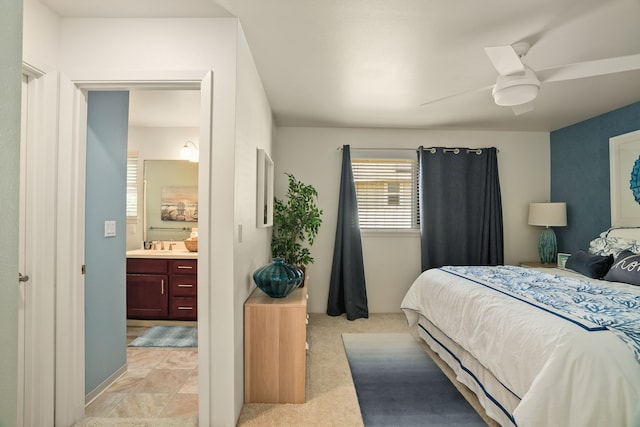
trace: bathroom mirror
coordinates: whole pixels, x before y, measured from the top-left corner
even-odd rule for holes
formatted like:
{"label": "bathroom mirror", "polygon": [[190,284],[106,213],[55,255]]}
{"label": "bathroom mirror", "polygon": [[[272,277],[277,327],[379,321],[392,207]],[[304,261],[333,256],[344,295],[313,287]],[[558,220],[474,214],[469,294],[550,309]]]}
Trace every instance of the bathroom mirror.
{"label": "bathroom mirror", "polygon": [[192,229],[198,226],[198,163],[178,160],[144,160],[143,214],[143,229],[145,233],[144,240],[183,240],[189,237]]}

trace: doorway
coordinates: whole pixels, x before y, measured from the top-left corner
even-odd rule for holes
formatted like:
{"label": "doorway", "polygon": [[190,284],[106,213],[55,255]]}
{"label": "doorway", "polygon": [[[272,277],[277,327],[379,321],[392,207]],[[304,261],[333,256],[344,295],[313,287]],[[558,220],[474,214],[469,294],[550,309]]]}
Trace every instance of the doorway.
{"label": "doorway", "polygon": [[198,303],[199,421],[207,425],[212,415],[210,405],[211,337],[210,292],[207,286],[200,285],[209,283],[210,268],[208,264],[212,262],[210,255],[211,250],[209,217],[211,170],[210,160],[212,156],[211,134],[213,89],[213,73],[207,72],[202,80],[181,79],[164,82],[134,82],[120,81],[116,83],[90,82],[74,83],[60,75],[60,138],[57,189],[59,213],[58,234],[68,236],[64,241],[58,242],[57,249],[61,267],[58,274],[58,286],[56,290],[57,333],[56,338],[56,424],[69,425],[80,419],[84,412],[84,370],[78,371],[84,364],[84,280],[79,268],[84,262],[84,193],[86,120],[86,93],[91,90],[129,90],[138,88],[175,89],[200,89],[201,99],[200,112],[200,161],[199,182],[205,184],[199,186],[198,196],[199,200],[200,232],[198,258],[208,260],[198,270]]}
{"label": "doorway", "polygon": [[[127,170],[126,227],[119,227],[126,245],[126,291],[125,306],[110,310],[99,322],[94,321],[95,311],[114,295],[113,290],[96,301],[96,282],[104,280],[97,288],[102,289],[111,285],[110,281],[91,275],[93,259],[89,257],[94,247],[106,245],[106,239],[101,236],[94,242],[89,225],[108,208],[96,213],[93,206],[106,196],[116,182],[120,182],[116,199],[121,199],[123,177],[106,169],[100,177],[100,165],[92,165],[87,174],[87,219],[86,348],[87,378],[107,362],[99,359],[108,351],[115,352],[110,359],[120,364],[125,357],[127,371],[120,379],[105,382],[104,387],[90,393],[86,414],[93,417],[112,418],[131,418],[191,416],[197,420],[198,406],[197,348],[191,347],[198,344],[182,338],[172,339],[175,334],[194,336],[197,324],[197,252],[187,251],[184,241],[197,231],[197,213],[198,163],[179,158],[185,141],[190,141],[196,148],[199,144],[199,90],[161,90],[101,91],[89,92],[89,143],[100,145],[98,139],[104,134],[116,133],[112,145],[118,145],[118,126],[125,126],[121,117],[110,120],[108,111],[93,112],[103,104],[110,110],[126,114],[126,103],[128,98],[128,114],[126,138]],[[126,311],[126,342],[121,350],[109,348],[99,349],[93,331],[120,316],[113,311]],[[120,156],[119,166],[124,162],[124,147],[104,147],[99,153],[99,161]],[[98,200],[93,200],[94,174],[102,181],[107,181],[107,188],[98,188]],[[156,398],[144,405],[137,404],[151,392]],[[123,264],[119,256],[110,269],[116,272]],[[87,148],[87,164],[92,163],[93,145]],[[103,265],[108,259],[108,254],[103,254],[98,261]],[[105,130],[95,121],[108,123]],[[106,375],[116,370],[116,366],[106,370]],[[100,221],[92,227],[101,227]]]}
{"label": "doorway", "polygon": [[[132,418],[190,416],[198,418],[197,348],[171,348],[197,344],[156,336],[159,332],[170,337],[177,331],[196,332],[197,308],[197,253],[186,250],[184,240],[197,232],[198,162],[179,159],[185,140],[197,148],[199,136],[200,105],[199,90],[90,91],[88,95],[88,123],[86,195],[86,228],[85,339],[87,416],[110,418]],[[126,341],[121,348],[123,330],[120,321],[126,316]],[[157,397],[143,406],[138,403],[151,392]],[[120,252],[126,245],[126,272]],[[117,225],[109,236],[106,229],[109,222]],[[126,209],[121,203],[126,179]],[[145,245],[144,241],[153,242],[153,250]],[[126,161],[126,178],[121,172]],[[144,337],[134,340],[135,336],[144,332]],[[126,291],[122,285],[126,274]]]}

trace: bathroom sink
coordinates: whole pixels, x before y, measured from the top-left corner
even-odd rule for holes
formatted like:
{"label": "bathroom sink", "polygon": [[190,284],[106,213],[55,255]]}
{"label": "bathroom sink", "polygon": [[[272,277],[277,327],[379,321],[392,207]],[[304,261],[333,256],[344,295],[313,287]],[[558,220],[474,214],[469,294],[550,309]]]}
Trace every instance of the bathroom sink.
{"label": "bathroom sink", "polygon": [[183,248],[174,249],[172,250],[146,250],[140,249],[128,251],[126,253],[127,258],[171,258],[178,259],[193,258],[197,258],[197,252],[191,252]]}

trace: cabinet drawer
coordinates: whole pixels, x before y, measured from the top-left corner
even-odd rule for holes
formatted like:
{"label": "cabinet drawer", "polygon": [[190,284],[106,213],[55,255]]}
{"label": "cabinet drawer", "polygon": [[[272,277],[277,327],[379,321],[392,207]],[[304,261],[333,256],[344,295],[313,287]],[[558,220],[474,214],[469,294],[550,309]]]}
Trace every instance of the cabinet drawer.
{"label": "cabinet drawer", "polygon": [[197,297],[172,297],[170,311],[171,309],[171,319],[196,320],[197,318]]}
{"label": "cabinet drawer", "polygon": [[169,263],[170,274],[186,275],[187,274],[197,274],[197,260],[170,260]]}
{"label": "cabinet drawer", "polygon": [[171,296],[184,296],[189,297],[197,295],[197,276],[191,275],[172,275],[170,279]]}
{"label": "cabinet drawer", "polygon": [[135,274],[144,273],[156,274],[159,273],[167,273],[168,269],[168,260],[159,259],[127,258],[127,273],[137,273]]}

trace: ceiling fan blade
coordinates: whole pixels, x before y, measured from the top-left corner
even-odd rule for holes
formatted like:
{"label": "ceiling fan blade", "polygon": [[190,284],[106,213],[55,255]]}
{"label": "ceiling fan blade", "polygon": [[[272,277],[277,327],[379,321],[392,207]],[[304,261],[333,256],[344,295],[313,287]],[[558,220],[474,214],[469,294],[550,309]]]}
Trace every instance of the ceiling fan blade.
{"label": "ceiling fan blade", "polygon": [[524,66],[518,54],[515,50],[513,46],[508,45],[504,46],[484,47],[486,53],[493,65],[500,75],[510,75],[524,72]]}
{"label": "ceiling fan blade", "polygon": [[569,0],[563,1],[564,7],[562,7],[536,32],[525,38],[532,46],[538,43],[555,30],[566,26],[577,20],[583,19],[598,12],[602,8],[610,6],[610,2],[599,0]]}
{"label": "ceiling fan blade", "polygon": [[532,102],[528,102],[528,103],[517,105],[511,107],[515,115],[518,116],[531,111],[534,109],[534,103]]}
{"label": "ceiling fan blade", "polygon": [[491,85],[475,89],[465,91],[450,95],[431,100],[420,104],[420,107],[429,105],[438,102],[453,98],[480,92],[485,91],[491,90],[494,86],[493,84]]}
{"label": "ceiling fan blade", "polygon": [[640,54],[632,54],[634,55],[623,56],[576,63],[535,71],[541,82],[552,82],[577,79],[621,72],[636,70],[640,70]]}

